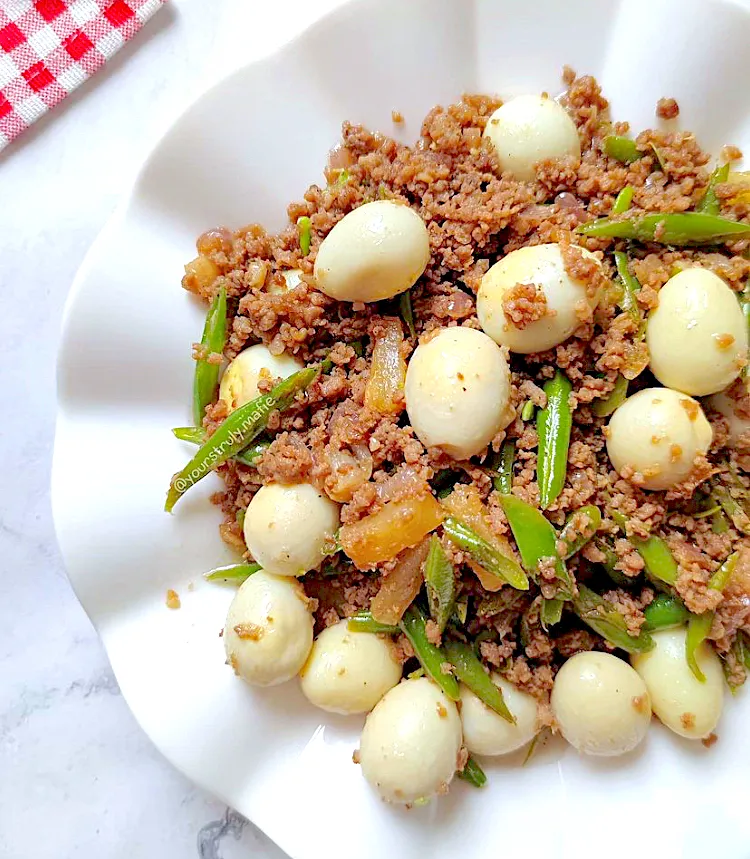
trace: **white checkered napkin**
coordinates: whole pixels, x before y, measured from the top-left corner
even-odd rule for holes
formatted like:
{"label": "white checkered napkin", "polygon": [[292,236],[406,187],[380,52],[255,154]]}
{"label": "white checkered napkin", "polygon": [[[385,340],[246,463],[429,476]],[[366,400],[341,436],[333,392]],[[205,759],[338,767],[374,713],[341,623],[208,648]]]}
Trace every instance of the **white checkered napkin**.
{"label": "white checkered napkin", "polygon": [[96,71],[160,8],[165,0],[0,0],[0,150]]}

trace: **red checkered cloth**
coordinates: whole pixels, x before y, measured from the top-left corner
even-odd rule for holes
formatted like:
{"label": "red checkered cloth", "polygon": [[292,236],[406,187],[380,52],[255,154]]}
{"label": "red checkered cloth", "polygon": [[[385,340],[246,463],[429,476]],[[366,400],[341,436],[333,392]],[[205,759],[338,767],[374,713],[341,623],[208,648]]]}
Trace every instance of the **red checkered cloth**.
{"label": "red checkered cloth", "polygon": [[0,150],[93,74],[160,8],[165,0],[0,0]]}

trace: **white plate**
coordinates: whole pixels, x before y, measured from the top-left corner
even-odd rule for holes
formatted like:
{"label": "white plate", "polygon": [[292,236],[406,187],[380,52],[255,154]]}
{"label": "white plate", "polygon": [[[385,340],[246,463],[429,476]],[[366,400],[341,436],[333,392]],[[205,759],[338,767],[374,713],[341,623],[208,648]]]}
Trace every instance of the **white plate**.
{"label": "white plate", "polygon": [[[454,0],[365,0],[340,9],[267,60],[241,70],[201,97],[171,129],[147,161],[131,194],[97,241],[77,276],[68,305],[59,362],[59,411],[53,473],[53,503],[58,535],[73,586],[102,637],[123,693],[147,734],[175,766],[251,819],[295,859],[483,856],[626,857],[641,844],[661,859],[748,855],[750,820],[745,803],[749,755],[742,730],[750,714],[747,693],[728,703],[717,746],[710,750],[669,735],[656,724],[640,753],[615,763],[581,758],[561,743],[553,743],[522,768],[519,760],[487,765],[491,787],[481,792],[457,782],[447,798],[410,812],[385,806],[374,797],[351,760],[362,720],[324,717],[305,703],[294,682],[271,690],[250,690],[226,668],[219,633],[231,591],[201,583],[200,572],[231,559],[216,533],[219,515],[206,500],[217,484],[209,478],[168,516],[161,510],[170,475],[186,460],[187,448],[172,438],[168,428],[190,422],[191,344],[199,335],[203,312],[179,286],[182,264],[192,256],[194,236],[210,226],[258,221],[277,229],[285,221],[285,206],[320,177],[327,152],[347,118],[390,133],[392,108],[408,118],[398,136],[414,140],[426,110],[466,92],[559,91],[563,63],[598,77],[618,119],[629,119],[637,130],[654,124],[654,105],[661,95],[679,99],[682,124],[716,152],[725,141],[750,148],[750,16],[737,5],[701,0],[635,0],[631,2]],[[165,609],[165,590],[171,587],[183,598],[180,612]]]}

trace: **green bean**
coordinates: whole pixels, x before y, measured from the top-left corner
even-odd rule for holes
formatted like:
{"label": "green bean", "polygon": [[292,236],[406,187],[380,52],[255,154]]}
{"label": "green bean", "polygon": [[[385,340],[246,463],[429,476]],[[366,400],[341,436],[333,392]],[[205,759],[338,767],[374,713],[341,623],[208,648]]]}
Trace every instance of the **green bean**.
{"label": "green bean", "polygon": [[[747,672],[750,662],[750,655],[746,647],[744,638],[741,632],[738,632],[730,650],[730,654],[735,662],[734,670],[730,665],[727,657],[722,656],[722,668],[724,672],[726,682],[733,696],[735,695],[742,685],[746,682],[747,676]],[[742,676],[735,682],[733,676],[737,670]]]}
{"label": "green bean", "polygon": [[347,183],[351,177],[350,176],[349,172],[345,167],[339,170],[335,180],[331,185],[333,187],[340,187]]}
{"label": "green bean", "polygon": [[540,619],[545,629],[555,625],[561,621],[564,601],[558,598],[549,599],[543,598],[540,614]]}
{"label": "green bean", "polygon": [[461,477],[461,472],[451,469],[441,469],[432,482],[431,485],[436,494],[437,498],[442,499],[446,497],[452,492],[454,487]]}
{"label": "green bean", "polygon": [[284,410],[291,405],[297,393],[306,389],[320,374],[319,366],[298,371],[279,383],[268,394],[263,394],[239,408],[227,417],[212,436],[204,442],[190,462],[172,478],[164,509],[170,513],[177,502],[187,490],[198,482],[214,468],[242,451],[266,428],[269,415],[276,410]]}
{"label": "green bean", "polygon": [[261,565],[254,563],[242,563],[224,566],[216,568],[204,574],[205,579],[212,582],[241,585],[248,578],[255,573],[261,570]]}
{"label": "green bean", "polygon": [[407,327],[409,334],[411,338],[416,338],[416,331],[414,321],[413,311],[411,299],[411,289],[401,293],[399,300],[399,304],[400,314]]}
{"label": "green bean", "polygon": [[614,257],[617,271],[623,285],[623,296],[621,304],[623,310],[629,313],[636,323],[640,325],[642,321],[642,315],[637,300],[637,293],[641,290],[641,285],[635,277],[629,271],[627,254],[620,251],[615,251],[613,255]]}
{"label": "green bean", "polygon": [[612,215],[622,214],[630,208],[634,194],[634,187],[627,185],[618,194],[614,202],[611,212]]}
{"label": "green bean", "polygon": [[196,361],[193,388],[193,419],[196,425],[200,426],[205,415],[205,408],[215,400],[221,363],[210,363],[206,358],[213,353],[222,354],[225,346],[227,326],[227,296],[225,287],[221,288],[209,307],[200,343],[207,356]]}
{"label": "green bean", "polygon": [[[697,650],[709,635],[715,615],[715,611],[707,611],[699,615],[692,615],[688,622],[685,648],[687,662],[694,676],[701,682],[705,682],[706,678],[699,665],[696,658]],[[708,584],[709,589],[722,592],[728,583],[735,569],[738,557],[736,552],[729,556],[726,560],[710,578]]]}
{"label": "green bean", "polygon": [[486,775],[480,766],[473,757],[469,756],[463,770],[458,771],[457,776],[477,788],[481,788],[485,786],[487,779]]}
{"label": "green bean", "polygon": [[658,594],[654,599],[644,610],[646,621],[643,628],[649,631],[660,629],[667,629],[683,625],[689,619],[690,615],[679,596],[666,594]]}
{"label": "green bean", "polygon": [[524,404],[521,413],[521,419],[525,422],[529,421],[533,417],[535,409],[535,405],[531,400],[527,400]]}
{"label": "green bean", "polygon": [[453,517],[448,517],[443,523],[444,532],[457,547],[468,554],[474,561],[489,572],[497,576],[518,590],[528,590],[529,586],[528,578],[521,567],[515,560],[504,555],[493,546],[484,540],[471,529]]}
{"label": "green bean", "polygon": [[[738,298],[745,320],[747,330],[750,335],[750,280],[749,278],[742,291],[738,296]],[[747,378],[750,373],[750,363],[743,368],[743,378]]]}
{"label": "green bean", "polygon": [[303,256],[307,256],[310,250],[311,244],[311,222],[309,216],[301,216],[297,221],[300,249]]}
{"label": "green bean", "polygon": [[641,653],[653,649],[654,643],[648,631],[642,630],[638,636],[633,636],[629,634],[624,616],[612,605],[586,586],[578,584],[578,595],[574,597],[572,602],[574,610],[581,620],[601,636],[617,647],[631,653]]}
{"label": "green bean", "polygon": [[514,495],[501,495],[500,502],[519,549],[524,567],[531,574],[537,573],[541,559],[553,558],[556,577],[561,586],[559,592],[559,597],[569,599],[572,592],[572,581],[563,561],[558,554],[557,549],[558,536],[553,526],[542,513],[531,505]]}
{"label": "green bean", "polygon": [[558,370],[553,379],[545,383],[544,390],[547,396],[547,405],[537,413],[538,449],[537,476],[541,508],[546,509],[556,500],[563,488],[567,472],[567,462],[572,422],[572,413],[569,402],[572,385],[565,375]]}
{"label": "green bean", "polygon": [[[253,467],[262,454],[270,447],[271,442],[267,440],[260,440],[251,444],[246,448],[233,456],[232,459],[245,465]],[[179,427],[172,430],[175,437],[181,440],[200,445],[204,444],[205,438],[205,433],[203,429],[196,427]]]}
{"label": "green bean", "polygon": [[605,555],[605,559],[602,563],[603,568],[611,580],[619,587],[628,587],[633,584],[633,579],[627,576],[621,571],[617,569],[617,565],[619,558],[614,549],[602,540],[595,540],[596,547]]}
{"label": "green bean", "polygon": [[718,504],[737,530],[744,535],[750,535],[750,519],[741,504],[733,497],[725,486],[715,481],[710,492],[713,499]]}
{"label": "green bean", "polygon": [[407,636],[418,659],[428,676],[432,678],[451,700],[458,701],[460,697],[458,682],[452,673],[443,673],[443,667],[448,661],[444,652],[428,640],[425,626],[426,622],[424,616],[416,606],[412,605],[405,613],[399,625],[403,633]]}
{"label": "green bean", "polygon": [[466,623],[468,615],[468,599],[465,598],[461,600],[457,600],[454,606],[454,611],[452,616],[455,622],[460,626],[464,626]]}
{"label": "green bean", "polygon": [[172,429],[172,433],[177,439],[199,445],[203,444],[205,437],[205,430],[201,427],[178,427]]}
{"label": "green bean", "polygon": [[455,572],[453,565],[448,558],[437,536],[433,534],[430,539],[430,545],[425,564],[424,573],[429,607],[432,618],[442,634],[455,606],[456,593]]}
{"label": "green bean", "polygon": [[506,705],[502,691],[492,680],[470,645],[454,640],[445,643],[444,650],[449,662],[454,666],[457,677],[465,685],[487,706],[508,722],[515,724],[516,720]]}
{"label": "green bean", "polygon": [[[667,543],[662,539],[652,534],[647,538],[642,538],[635,536],[627,536],[630,542],[644,561],[647,573],[653,578],[668,585],[674,585],[678,575],[678,566]],[[626,535],[627,518],[618,511],[612,511],[611,516]]]}
{"label": "green bean", "polygon": [[694,211],[714,215],[718,215],[720,211],[720,203],[715,191],[716,185],[726,182],[728,180],[730,165],[726,164],[714,169],[710,177],[704,196],[696,206]]}
{"label": "green bean", "polygon": [[613,413],[627,398],[629,380],[619,373],[612,390],[607,397],[596,401],[592,406],[592,412],[599,417],[607,417]]}
{"label": "green bean", "polygon": [[711,521],[711,529],[714,534],[725,534],[729,529],[729,523],[724,513],[720,510],[712,514]]}
{"label": "green bean", "polygon": [[369,611],[359,611],[349,618],[347,624],[349,630],[370,633],[395,634],[399,632],[399,627],[380,623],[374,619]]}
{"label": "green bean", "polygon": [[750,224],[737,222],[714,215],[696,212],[683,213],[654,213],[639,215],[630,219],[620,218],[613,219],[605,218],[592,221],[577,228],[577,232],[585,236],[599,238],[618,238],[680,246],[714,244],[745,236],[750,234]]}
{"label": "green bean", "polygon": [[[595,505],[585,505],[568,516],[559,538],[565,545],[565,553],[562,560],[567,560],[575,554],[592,539],[601,524],[602,518],[600,510]],[[587,520],[582,533],[578,523],[583,516]]]}
{"label": "green bean", "polygon": [[614,159],[627,164],[631,163],[643,157],[644,153],[638,150],[635,141],[623,136],[615,135],[610,135],[604,138],[603,145],[605,154]]}
{"label": "green bean", "polygon": [[662,153],[658,147],[653,143],[649,143],[650,147],[656,159],[660,169],[662,173],[666,174],[668,173],[667,164],[665,159]]}
{"label": "green bean", "polygon": [[495,490],[503,494],[509,494],[512,490],[513,468],[515,453],[515,441],[511,440],[506,440],[502,446],[500,452],[495,461],[493,467],[496,473],[493,479],[493,485]]}

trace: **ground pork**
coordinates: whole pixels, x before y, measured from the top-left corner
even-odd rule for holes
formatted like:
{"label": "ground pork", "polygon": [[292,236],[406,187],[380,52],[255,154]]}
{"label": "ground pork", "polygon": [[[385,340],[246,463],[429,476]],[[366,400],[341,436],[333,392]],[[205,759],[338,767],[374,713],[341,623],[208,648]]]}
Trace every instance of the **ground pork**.
{"label": "ground pork", "polygon": [[[474,94],[428,113],[412,146],[347,121],[324,172],[327,184],[313,186],[288,207],[289,224],[275,235],[257,224],[209,230],[197,239],[198,256],[186,266],[183,286],[208,303],[223,286],[228,296],[229,321],[225,360],[254,343],[265,343],[273,354],[290,353],[309,365],[329,358],[332,370],[320,376],[284,410],[271,412],[263,438],[269,445],[253,467],[231,460],[216,468],[225,488],[212,497],[223,513],[221,537],[248,560],[241,523],[253,495],[262,484],[309,482],[339,502],[342,526],[356,522],[389,504],[464,484],[475,489],[485,505],[488,531],[512,544],[512,535],[495,487],[495,456],[506,442],[513,443],[512,493],[537,507],[539,439],[535,420],[521,420],[523,404],[546,407],[545,383],[560,369],[571,380],[573,421],[565,484],[545,515],[559,529],[583,505],[597,505],[603,518],[596,537],[565,563],[572,578],[589,584],[624,617],[629,633],[638,634],[653,591],[644,584],[644,562],[636,542],[654,535],[666,540],[679,566],[675,589],[692,612],[716,611],[710,636],[736,679],[742,672],[731,651],[741,630],[750,631],[750,582],[738,574],[723,595],[706,587],[710,576],[731,553],[750,543],[720,511],[709,513],[714,479],[750,491],[743,469],[750,467],[750,436],[730,450],[726,420],[709,411],[715,438],[707,457],[698,461],[689,479],[669,493],[646,493],[636,473],[617,475],[606,455],[606,418],[597,416],[597,403],[610,394],[621,374],[630,380],[629,394],[654,383],[646,368],[648,354],[636,319],[623,309],[610,251],[627,249],[631,274],[639,280],[638,309],[644,314],[658,306],[660,289],[675,272],[695,265],[710,269],[739,293],[750,275],[746,240],[720,247],[673,249],[655,244],[624,246],[610,239],[583,238],[576,230],[586,220],[609,215],[618,192],[631,185],[635,212],[679,212],[691,210],[706,192],[709,157],[692,134],[679,130],[644,130],[634,138],[641,157],[626,165],[605,154],[605,136],[630,133],[626,123],[613,122],[597,81],[565,69],[562,103],[574,120],[581,140],[581,156],[540,161],[534,182],[520,182],[501,170],[483,129],[500,99]],[[546,353],[509,355],[511,415],[484,455],[460,463],[418,441],[401,400],[393,414],[379,414],[364,403],[374,346],[387,326],[402,326],[399,299],[371,304],[337,302],[317,290],[313,270],[320,244],[335,225],[353,208],[377,199],[395,200],[416,210],[428,228],[430,263],[409,294],[415,332],[403,325],[403,358],[447,325],[477,327],[476,294],[489,267],[520,246],[559,242],[567,274],[583,284],[590,300],[581,303],[575,335]],[[486,591],[468,564],[467,553],[444,539],[440,542],[455,571],[457,608],[445,634],[430,620],[425,634],[435,646],[454,633],[477,642],[482,661],[537,697],[544,713],[558,665],[578,651],[613,648],[566,608],[560,627],[545,630],[539,619],[540,597],[558,594],[556,558],[546,556],[534,569],[529,591]],[[302,578],[318,630],[369,606],[382,578],[398,564],[391,559],[362,574],[339,552]],[[538,284],[518,283],[504,295],[505,315],[521,330],[551,313]],[[732,182],[715,187],[722,214],[747,219],[750,207]],[[417,667],[411,642],[401,633],[393,637],[393,653],[409,672]],[[229,415],[222,401],[207,407],[202,428],[211,436]],[[297,220],[310,218],[310,253],[301,253]],[[677,102],[664,98],[656,105],[659,118],[677,118]],[[739,409],[750,418],[750,399],[738,381]],[[193,357],[215,363],[223,357],[196,346]],[[298,270],[299,285],[286,290],[284,272]],[[259,386],[267,392],[275,381],[268,377]],[[731,161],[740,153],[730,148],[723,154]],[[615,513],[628,520],[623,529]]]}

